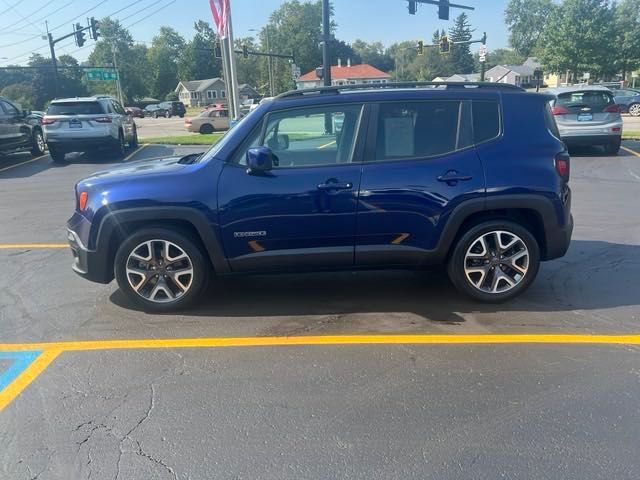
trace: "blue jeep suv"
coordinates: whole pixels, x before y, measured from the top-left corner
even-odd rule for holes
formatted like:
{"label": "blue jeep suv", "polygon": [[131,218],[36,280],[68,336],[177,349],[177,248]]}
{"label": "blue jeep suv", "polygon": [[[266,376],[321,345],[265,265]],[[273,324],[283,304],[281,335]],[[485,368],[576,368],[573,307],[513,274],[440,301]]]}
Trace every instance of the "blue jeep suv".
{"label": "blue jeep suv", "polygon": [[106,284],[115,278],[124,294],[145,311],[166,311],[187,306],[203,293],[211,275],[350,269],[420,269],[435,265],[447,265],[449,277],[458,289],[479,301],[500,302],[522,293],[535,279],[540,262],[565,255],[573,228],[569,182],[570,159],[561,140],[548,103],[551,97],[500,84],[431,84],[413,83],[318,88],[288,92],[260,105],[204,154],[137,162],[95,174],[76,184],[76,211],[68,223],[68,237],[74,257],[74,271],[90,280]]}

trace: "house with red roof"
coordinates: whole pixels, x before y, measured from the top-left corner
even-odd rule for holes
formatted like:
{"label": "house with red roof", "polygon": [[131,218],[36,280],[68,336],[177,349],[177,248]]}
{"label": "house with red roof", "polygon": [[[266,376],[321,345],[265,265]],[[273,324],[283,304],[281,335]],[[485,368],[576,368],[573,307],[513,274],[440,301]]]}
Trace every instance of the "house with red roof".
{"label": "house with red roof", "polygon": [[[338,64],[331,67],[331,71],[332,85],[365,84],[371,83],[373,84],[389,82],[392,76],[368,64],[352,65],[349,58],[346,65],[342,65],[341,59],[338,59]],[[307,88],[311,88],[319,86],[323,86],[323,80],[317,77],[315,69],[299,77],[296,82],[298,89]]]}

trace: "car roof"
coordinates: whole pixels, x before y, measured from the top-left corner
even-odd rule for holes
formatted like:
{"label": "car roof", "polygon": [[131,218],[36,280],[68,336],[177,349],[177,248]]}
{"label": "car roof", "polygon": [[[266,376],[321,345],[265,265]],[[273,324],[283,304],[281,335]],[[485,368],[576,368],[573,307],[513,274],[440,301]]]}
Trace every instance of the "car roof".
{"label": "car roof", "polygon": [[568,93],[580,92],[589,91],[602,91],[610,93],[614,93],[608,88],[603,86],[595,85],[580,85],[576,86],[560,87],[548,89],[547,88],[546,92],[557,96],[561,94]]}
{"label": "car roof", "polygon": [[51,100],[51,103],[59,103],[80,102],[89,102],[107,99],[113,99],[113,97],[108,95],[93,95],[95,96],[79,97],[59,98]]}

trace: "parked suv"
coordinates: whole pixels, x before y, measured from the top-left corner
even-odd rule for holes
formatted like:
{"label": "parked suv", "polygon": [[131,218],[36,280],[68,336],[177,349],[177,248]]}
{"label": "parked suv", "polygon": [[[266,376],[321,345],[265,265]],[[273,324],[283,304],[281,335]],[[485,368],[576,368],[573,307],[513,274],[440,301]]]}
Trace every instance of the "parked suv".
{"label": "parked suv", "polygon": [[38,116],[29,114],[30,112],[22,110],[15,104],[4,97],[0,97],[0,154],[4,154],[25,149],[30,151],[33,156],[38,156],[44,154],[45,150],[45,145],[42,128],[41,120]]}
{"label": "parked suv", "polygon": [[567,87],[547,90],[555,97],[551,100],[552,111],[556,119],[561,138],[568,146],[602,145],[607,154],[617,154],[621,145],[623,122],[620,112],[620,106],[616,104],[613,93],[607,87],[595,86],[586,86],[584,87]]}
{"label": "parked suv", "polygon": [[167,110],[169,117],[174,116],[178,116],[182,119],[186,113],[186,109],[184,104],[180,101],[169,101],[167,102],[163,102],[159,104],[160,107]]}
{"label": "parked suv", "polygon": [[568,248],[573,226],[569,180],[570,159],[560,138],[548,103],[551,97],[503,84],[448,84],[436,89],[424,84],[329,87],[289,92],[259,106],[205,153],[142,162],[96,174],[76,184],[76,209],[68,224],[68,237],[74,258],[73,270],[90,280],[107,284],[115,277],[122,291],[134,303],[148,311],[165,311],[189,305],[202,293],[211,275],[275,272],[393,268],[419,269],[446,263],[451,280],[463,292],[480,301],[501,302],[522,293],[534,280],[541,261],[562,257]]}
{"label": "parked suv", "polygon": [[42,121],[46,140],[50,154],[54,162],[60,163],[65,161],[65,154],[69,152],[85,152],[100,148],[106,148],[111,150],[119,156],[124,156],[127,146],[134,149],[138,144],[137,127],[132,117],[126,113],[118,101],[108,96],[96,96],[92,97],[81,97],[52,100]]}

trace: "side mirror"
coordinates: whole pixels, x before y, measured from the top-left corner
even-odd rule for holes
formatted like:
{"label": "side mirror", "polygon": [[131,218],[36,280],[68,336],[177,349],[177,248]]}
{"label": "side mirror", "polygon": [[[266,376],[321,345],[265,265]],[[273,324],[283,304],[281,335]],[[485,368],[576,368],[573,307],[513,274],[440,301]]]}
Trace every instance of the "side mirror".
{"label": "side mirror", "polygon": [[260,146],[248,149],[246,155],[247,173],[252,174],[250,173],[266,172],[272,170],[274,163],[274,155],[272,151],[269,147]]}

